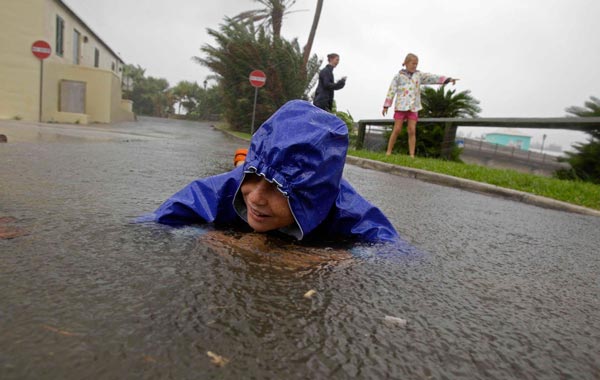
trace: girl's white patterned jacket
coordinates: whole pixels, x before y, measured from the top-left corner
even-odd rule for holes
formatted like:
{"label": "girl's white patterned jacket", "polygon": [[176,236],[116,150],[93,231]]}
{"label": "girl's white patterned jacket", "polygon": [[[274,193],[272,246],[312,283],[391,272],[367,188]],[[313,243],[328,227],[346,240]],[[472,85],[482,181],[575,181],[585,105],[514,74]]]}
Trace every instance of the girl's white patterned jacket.
{"label": "girl's white patterned jacket", "polygon": [[395,75],[390,85],[384,105],[386,108],[391,106],[394,98],[396,96],[395,111],[406,111],[417,112],[422,109],[420,91],[420,86],[428,84],[443,84],[447,81],[448,77],[442,76],[416,71],[412,74],[405,70],[401,70],[398,74]]}

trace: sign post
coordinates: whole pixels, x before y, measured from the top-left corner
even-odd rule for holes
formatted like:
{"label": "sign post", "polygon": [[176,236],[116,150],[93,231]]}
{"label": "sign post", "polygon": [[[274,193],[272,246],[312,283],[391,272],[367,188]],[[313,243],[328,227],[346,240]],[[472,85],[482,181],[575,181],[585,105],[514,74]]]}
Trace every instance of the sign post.
{"label": "sign post", "polygon": [[266,75],[263,71],[259,70],[255,70],[250,73],[249,78],[250,84],[255,88],[255,92],[253,109],[251,129],[251,135],[255,134],[254,133],[255,114],[257,99],[258,88],[263,87],[266,81]]}
{"label": "sign post", "polygon": [[40,123],[42,120],[42,115],[43,81],[43,61],[50,56],[52,51],[51,46],[47,42],[42,40],[38,40],[33,43],[31,49],[34,56],[40,60],[40,82],[39,115],[38,119]]}

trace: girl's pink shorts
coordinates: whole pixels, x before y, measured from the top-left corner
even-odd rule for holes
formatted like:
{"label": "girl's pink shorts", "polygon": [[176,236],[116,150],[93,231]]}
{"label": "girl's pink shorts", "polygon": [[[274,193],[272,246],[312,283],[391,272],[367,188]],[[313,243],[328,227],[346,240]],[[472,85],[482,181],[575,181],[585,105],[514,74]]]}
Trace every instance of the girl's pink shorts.
{"label": "girl's pink shorts", "polygon": [[417,121],[418,119],[418,114],[417,112],[407,111],[395,111],[394,116],[394,120],[413,120]]}

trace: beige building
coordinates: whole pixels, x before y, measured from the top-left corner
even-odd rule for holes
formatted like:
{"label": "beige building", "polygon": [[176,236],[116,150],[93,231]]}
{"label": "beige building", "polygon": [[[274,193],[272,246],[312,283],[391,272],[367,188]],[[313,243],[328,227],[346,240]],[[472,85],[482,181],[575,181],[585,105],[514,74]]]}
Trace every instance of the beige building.
{"label": "beige building", "polygon": [[[0,111],[0,119],[19,119],[34,121],[87,124],[96,122],[107,123],[134,119],[131,101],[121,99],[121,78],[124,61],[101,39],[61,0],[3,0],[0,9]],[[32,44],[40,39],[51,45],[52,54],[42,62],[32,54]],[[40,79],[43,64],[43,80]]]}

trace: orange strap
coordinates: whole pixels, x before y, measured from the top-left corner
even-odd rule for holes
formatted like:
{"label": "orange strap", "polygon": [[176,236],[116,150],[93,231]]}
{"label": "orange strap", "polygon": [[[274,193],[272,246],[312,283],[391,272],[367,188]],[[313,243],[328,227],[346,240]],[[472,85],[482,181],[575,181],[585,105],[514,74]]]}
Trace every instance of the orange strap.
{"label": "orange strap", "polygon": [[234,166],[240,161],[245,161],[247,155],[248,149],[238,149],[235,151],[234,160]]}

